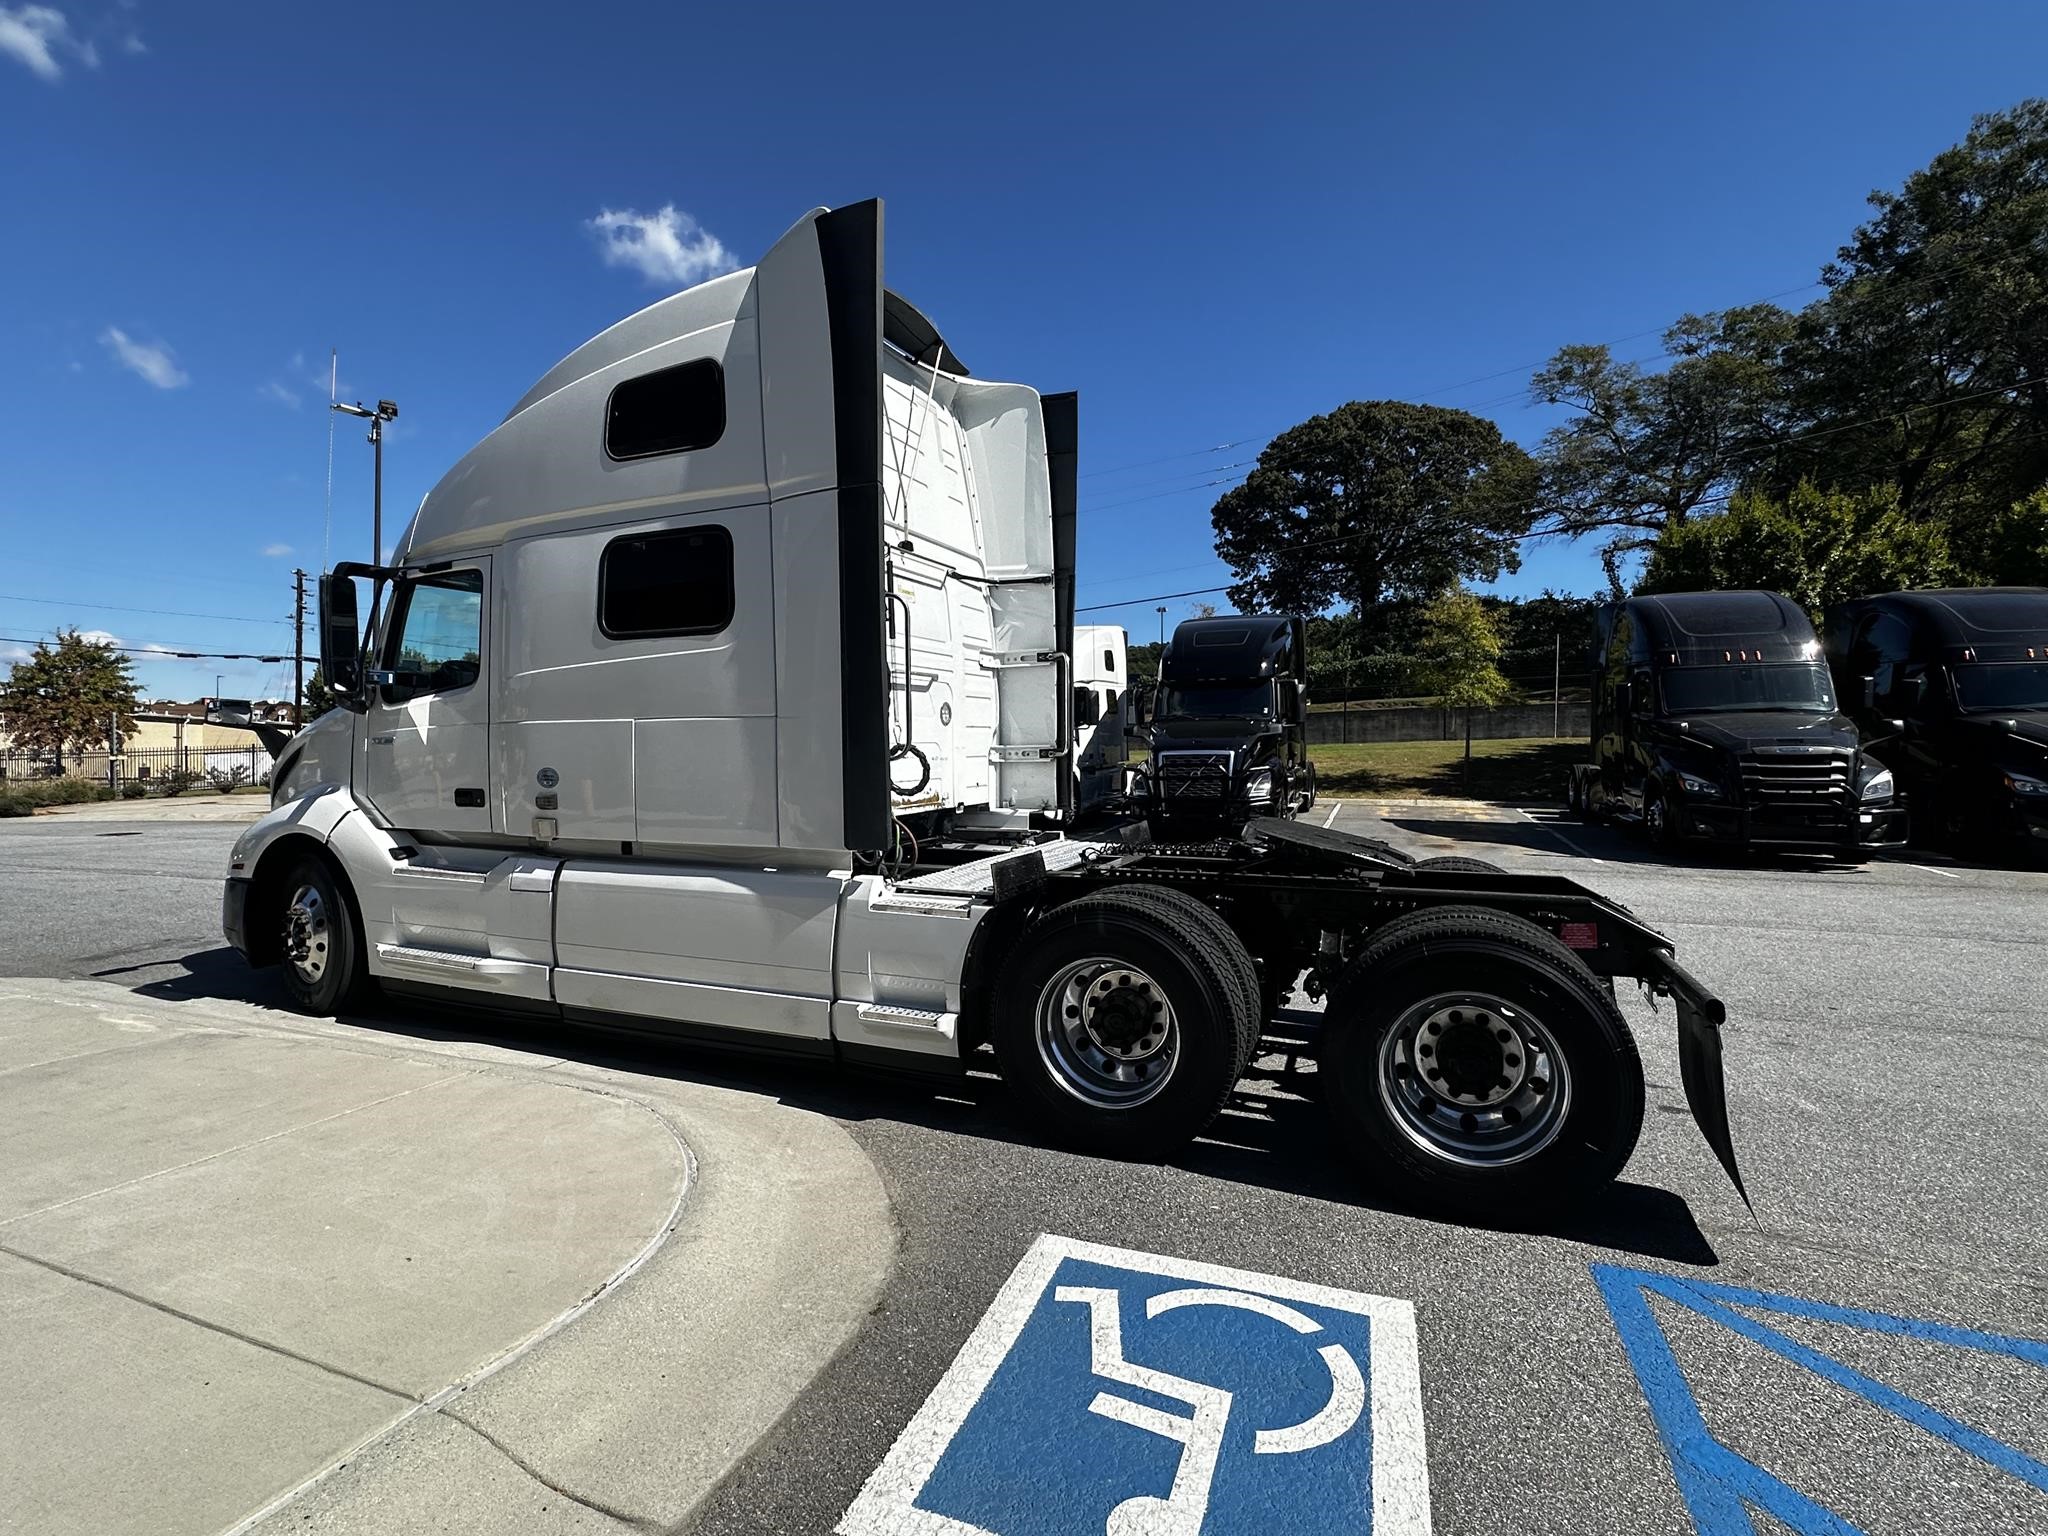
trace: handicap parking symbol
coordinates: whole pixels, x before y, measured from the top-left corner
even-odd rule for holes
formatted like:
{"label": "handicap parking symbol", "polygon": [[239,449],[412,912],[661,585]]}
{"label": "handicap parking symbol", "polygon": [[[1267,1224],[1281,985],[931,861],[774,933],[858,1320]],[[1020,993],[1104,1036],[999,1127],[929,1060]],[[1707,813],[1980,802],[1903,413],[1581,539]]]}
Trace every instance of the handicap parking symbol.
{"label": "handicap parking symbol", "polygon": [[1413,1306],[1410,1302],[1044,1235],[1021,1260],[957,1358],[838,1525],[841,1536],[1239,1536],[1273,1531],[1428,1536],[1429,1502]]}

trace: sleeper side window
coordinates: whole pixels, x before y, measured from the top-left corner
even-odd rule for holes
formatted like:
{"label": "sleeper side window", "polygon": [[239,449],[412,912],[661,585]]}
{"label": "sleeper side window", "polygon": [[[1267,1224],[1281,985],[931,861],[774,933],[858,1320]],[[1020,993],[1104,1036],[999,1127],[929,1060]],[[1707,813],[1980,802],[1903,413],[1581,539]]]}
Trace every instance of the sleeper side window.
{"label": "sleeper side window", "polygon": [[617,384],[608,400],[605,422],[605,448],[613,460],[627,460],[706,448],[718,442],[727,424],[723,368],[717,359],[703,358],[662,369]]}
{"label": "sleeper side window", "polygon": [[395,674],[391,687],[397,695],[408,697],[469,687],[479,679],[481,667],[482,613],[482,572],[477,570],[460,570],[420,577],[405,584],[393,599],[394,639],[387,653],[389,669]]}
{"label": "sleeper side window", "polygon": [[717,524],[621,536],[608,542],[601,557],[599,579],[599,624],[608,638],[625,639],[710,634],[727,628],[735,608],[733,543],[729,530]]}

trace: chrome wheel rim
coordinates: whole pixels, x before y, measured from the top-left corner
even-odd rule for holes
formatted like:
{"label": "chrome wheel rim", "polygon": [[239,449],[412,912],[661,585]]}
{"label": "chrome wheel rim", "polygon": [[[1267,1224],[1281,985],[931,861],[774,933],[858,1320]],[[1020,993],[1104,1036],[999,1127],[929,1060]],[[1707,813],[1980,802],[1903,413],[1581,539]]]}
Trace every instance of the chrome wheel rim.
{"label": "chrome wheel rim", "polygon": [[285,959],[299,979],[308,986],[317,986],[327,972],[334,936],[328,908],[320,891],[311,885],[302,885],[294,893],[284,912],[283,952]]}
{"label": "chrome wheel rim", "polygon": [[1568,1063],[1548,1029],[1527,1010],[1488,993],[1460,992],[1433,995],[1409,1007],[1382,1039],[1378,1060],[1379,1089],[1383,1105],[1406,1136],[1430,1155],[1469,1167],[1498,1167],[1522,1162],[1542,1152],[1557,1139],[1569,1114],[1572,1086]]}
{"label": "chrome wheel rim", "polygon": [[1667,822],[1667,813],[1662,797],[1651,799],[1645,809],[1645,821],[1647,830],[1653,839],[1661,841],[1665,835]]}
{"label": "chrome wheel rim", "polygon": [[1040,993],[1035,1012],[1037,1047],[1048,1074],[1066,1093],[1094,1108],[1128,1109],[1147,1102],[1164,1089],[1174,1073],[1180,1054],[1180,1032],[1176,1014],[1162,987],[1142,969],[1107,957],[1093,957],[1069,963],[1050,978]]}

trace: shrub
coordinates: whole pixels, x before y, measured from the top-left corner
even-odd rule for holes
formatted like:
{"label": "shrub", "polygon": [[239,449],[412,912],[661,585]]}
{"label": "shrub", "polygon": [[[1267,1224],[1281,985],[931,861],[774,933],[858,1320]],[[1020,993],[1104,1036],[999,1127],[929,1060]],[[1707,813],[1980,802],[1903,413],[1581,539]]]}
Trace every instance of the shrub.
{"label": "shrub", "polygon": [[200,781],[200,774],[184,767],[165,771],[156,782],[157,792],[162,797],[174,797],[191,788]]}
{"label": "shrub", "polygon": [[47,778],[10,784],[0,795],[12,807],[0,813],[15,816],[31,814],[34,809],[45,806],[89,803],[112,800],[115,794],[107,785],[79,778]]}
{"label": "shrub", "polygon": [[145,797],[148,792],[148,784],[138,780],[128,780],[121,785],[120,796],[123,800],[133,800]]}
{"label": "shrub", "polygon": [[230,794],[250,780],[250,771],[247,765],[238,764],[225,768],[210,768],[207,772],[207,778],[214,790],[222,794]]}

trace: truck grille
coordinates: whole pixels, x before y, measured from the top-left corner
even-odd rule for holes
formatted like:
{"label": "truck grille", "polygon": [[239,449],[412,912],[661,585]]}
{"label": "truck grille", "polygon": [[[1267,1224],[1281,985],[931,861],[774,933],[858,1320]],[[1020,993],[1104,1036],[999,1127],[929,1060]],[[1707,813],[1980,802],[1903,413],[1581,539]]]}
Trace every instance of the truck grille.
{"label": "truck grille", "polygon": [[1231,778],[1232,754],[1226,751],[1163,752],[1159,756],[1160,795],[1163,800],[1221,800],[1227,797]]}
{"label": "truck grille", "polygon": [[1751,806],[1772,809],[1836,809],[1847,805],[1851,794],[1852,754],[1846,751],[1782,751],[1760,750],[1742,755],[1741,768],[1744,801]]}

